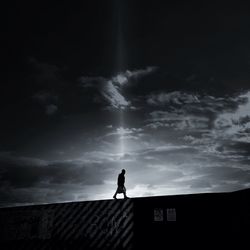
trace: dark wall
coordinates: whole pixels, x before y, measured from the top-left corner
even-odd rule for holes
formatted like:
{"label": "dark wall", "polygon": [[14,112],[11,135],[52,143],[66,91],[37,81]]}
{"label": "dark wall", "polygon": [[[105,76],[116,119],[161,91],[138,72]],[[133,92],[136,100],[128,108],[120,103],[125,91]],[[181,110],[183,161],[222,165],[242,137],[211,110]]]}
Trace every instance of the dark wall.
{"label": "dark wall", "polygon": [[207,247],[214,248],[220,245],[230,247],[234,246],[238,249],[243,246],[248,244],[248,230],[250,226],[250,207],[249,202],[250,190],[244,190],[231,193],[200,194],[137,198],[122,200],[110,200],[78,202],[7,208],[0,209],[0,243],[5,245],[5,249],[113,249],[173,249],[181,246],[202,248]]}
{"label": "dark wall", "polygon": [[228,193],[183,195],[177,196],[144,198],[136,199],[134,203],[135,233],[135,243],[136,249],[148,247],[152,249],[166,249],[171,246],[202,247],[215,247],[219,245],[224,246],[238,246],[248,244],[247,233],[250,226],[250,207],[249,202],[250,194],[249,190],[237,191],[239,192]]}

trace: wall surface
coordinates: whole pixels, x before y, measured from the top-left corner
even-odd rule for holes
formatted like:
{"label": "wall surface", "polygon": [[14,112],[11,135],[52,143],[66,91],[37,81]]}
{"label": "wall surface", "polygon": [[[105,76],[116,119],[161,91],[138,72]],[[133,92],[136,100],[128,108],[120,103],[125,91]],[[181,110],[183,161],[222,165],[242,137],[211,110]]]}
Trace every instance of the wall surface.
{"label": "wall surface", "polygon": [[5,244],[5,249],[146,249],[165,249],[169,247],[184,245],[188,247],[202,247],[230,246],[234,245],[238,247],[247,244],[247,233],[250,226],[250,207],[249,202],[250,194],[249,189],[230,193],[217,193],[153,197],[135,198],[124,200],[107,200],[65,203],[6,208],[0,208],[0,236],[1,244]]}

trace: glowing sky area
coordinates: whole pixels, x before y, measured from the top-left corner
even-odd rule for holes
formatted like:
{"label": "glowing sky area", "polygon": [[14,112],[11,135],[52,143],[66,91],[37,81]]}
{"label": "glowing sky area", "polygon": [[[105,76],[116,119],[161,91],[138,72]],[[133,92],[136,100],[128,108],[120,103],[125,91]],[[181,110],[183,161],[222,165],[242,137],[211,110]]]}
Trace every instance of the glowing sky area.
{"label": "glowing sky area", "polygon": [[84,1],[80,4],[65,1],[54,3],[43,1],[42,5],[26,0],[6,4],[5,18],[9,23],[3,31],[3,40],[9,49],[3,55],[4,66],[2,75],[0,139],[0,206],[6,206],[103,199],[111,199],[116,189],[117,177],[122,168],[126,169],[126,184],[128,196],[135,197],[213,192],[227,192],[250,187],[250,28],[249,3],[220,4],[192,5],[182,1],[172,3],[152,1]]}

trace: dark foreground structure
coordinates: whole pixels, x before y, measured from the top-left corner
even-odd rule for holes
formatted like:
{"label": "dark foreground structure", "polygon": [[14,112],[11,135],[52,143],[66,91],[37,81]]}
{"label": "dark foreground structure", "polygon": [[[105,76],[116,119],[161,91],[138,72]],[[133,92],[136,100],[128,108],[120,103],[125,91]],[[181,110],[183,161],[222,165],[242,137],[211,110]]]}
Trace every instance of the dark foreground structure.
{"label": "dark foreground structure", "polygon": [[0,208],[0,231],[1,249],[45,249],[58,249],[62,250],[75,249],[172,249],[184,246],[186,250],[190,247],[197,247],[201,249],[215,249],[219,246],[224,247],[238,247],[234,249],[249,245],[250,215],[250,189],[227,193],[215,193],[137,198],[122,200],[109,200],[77,202],[5,208]]}

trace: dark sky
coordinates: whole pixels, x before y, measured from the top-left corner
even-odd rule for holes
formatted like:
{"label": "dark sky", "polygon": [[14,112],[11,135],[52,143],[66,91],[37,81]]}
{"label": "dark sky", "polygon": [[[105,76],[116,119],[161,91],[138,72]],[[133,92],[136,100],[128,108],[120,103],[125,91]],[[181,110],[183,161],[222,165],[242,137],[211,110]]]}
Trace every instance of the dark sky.
{"label": "dark sky", "polygon": [[129,197],[188,193],[230,191],[250,187],[250,6],[246,1],[223,4],[207,2],[191,3],[187,1],[124,1],[64,1],[8,1],[2,6],[1,48],[1,93],[0,152],[0,206],[111,198],[116,188],[116,178],[122,168],[127,169],[126,182]]}

